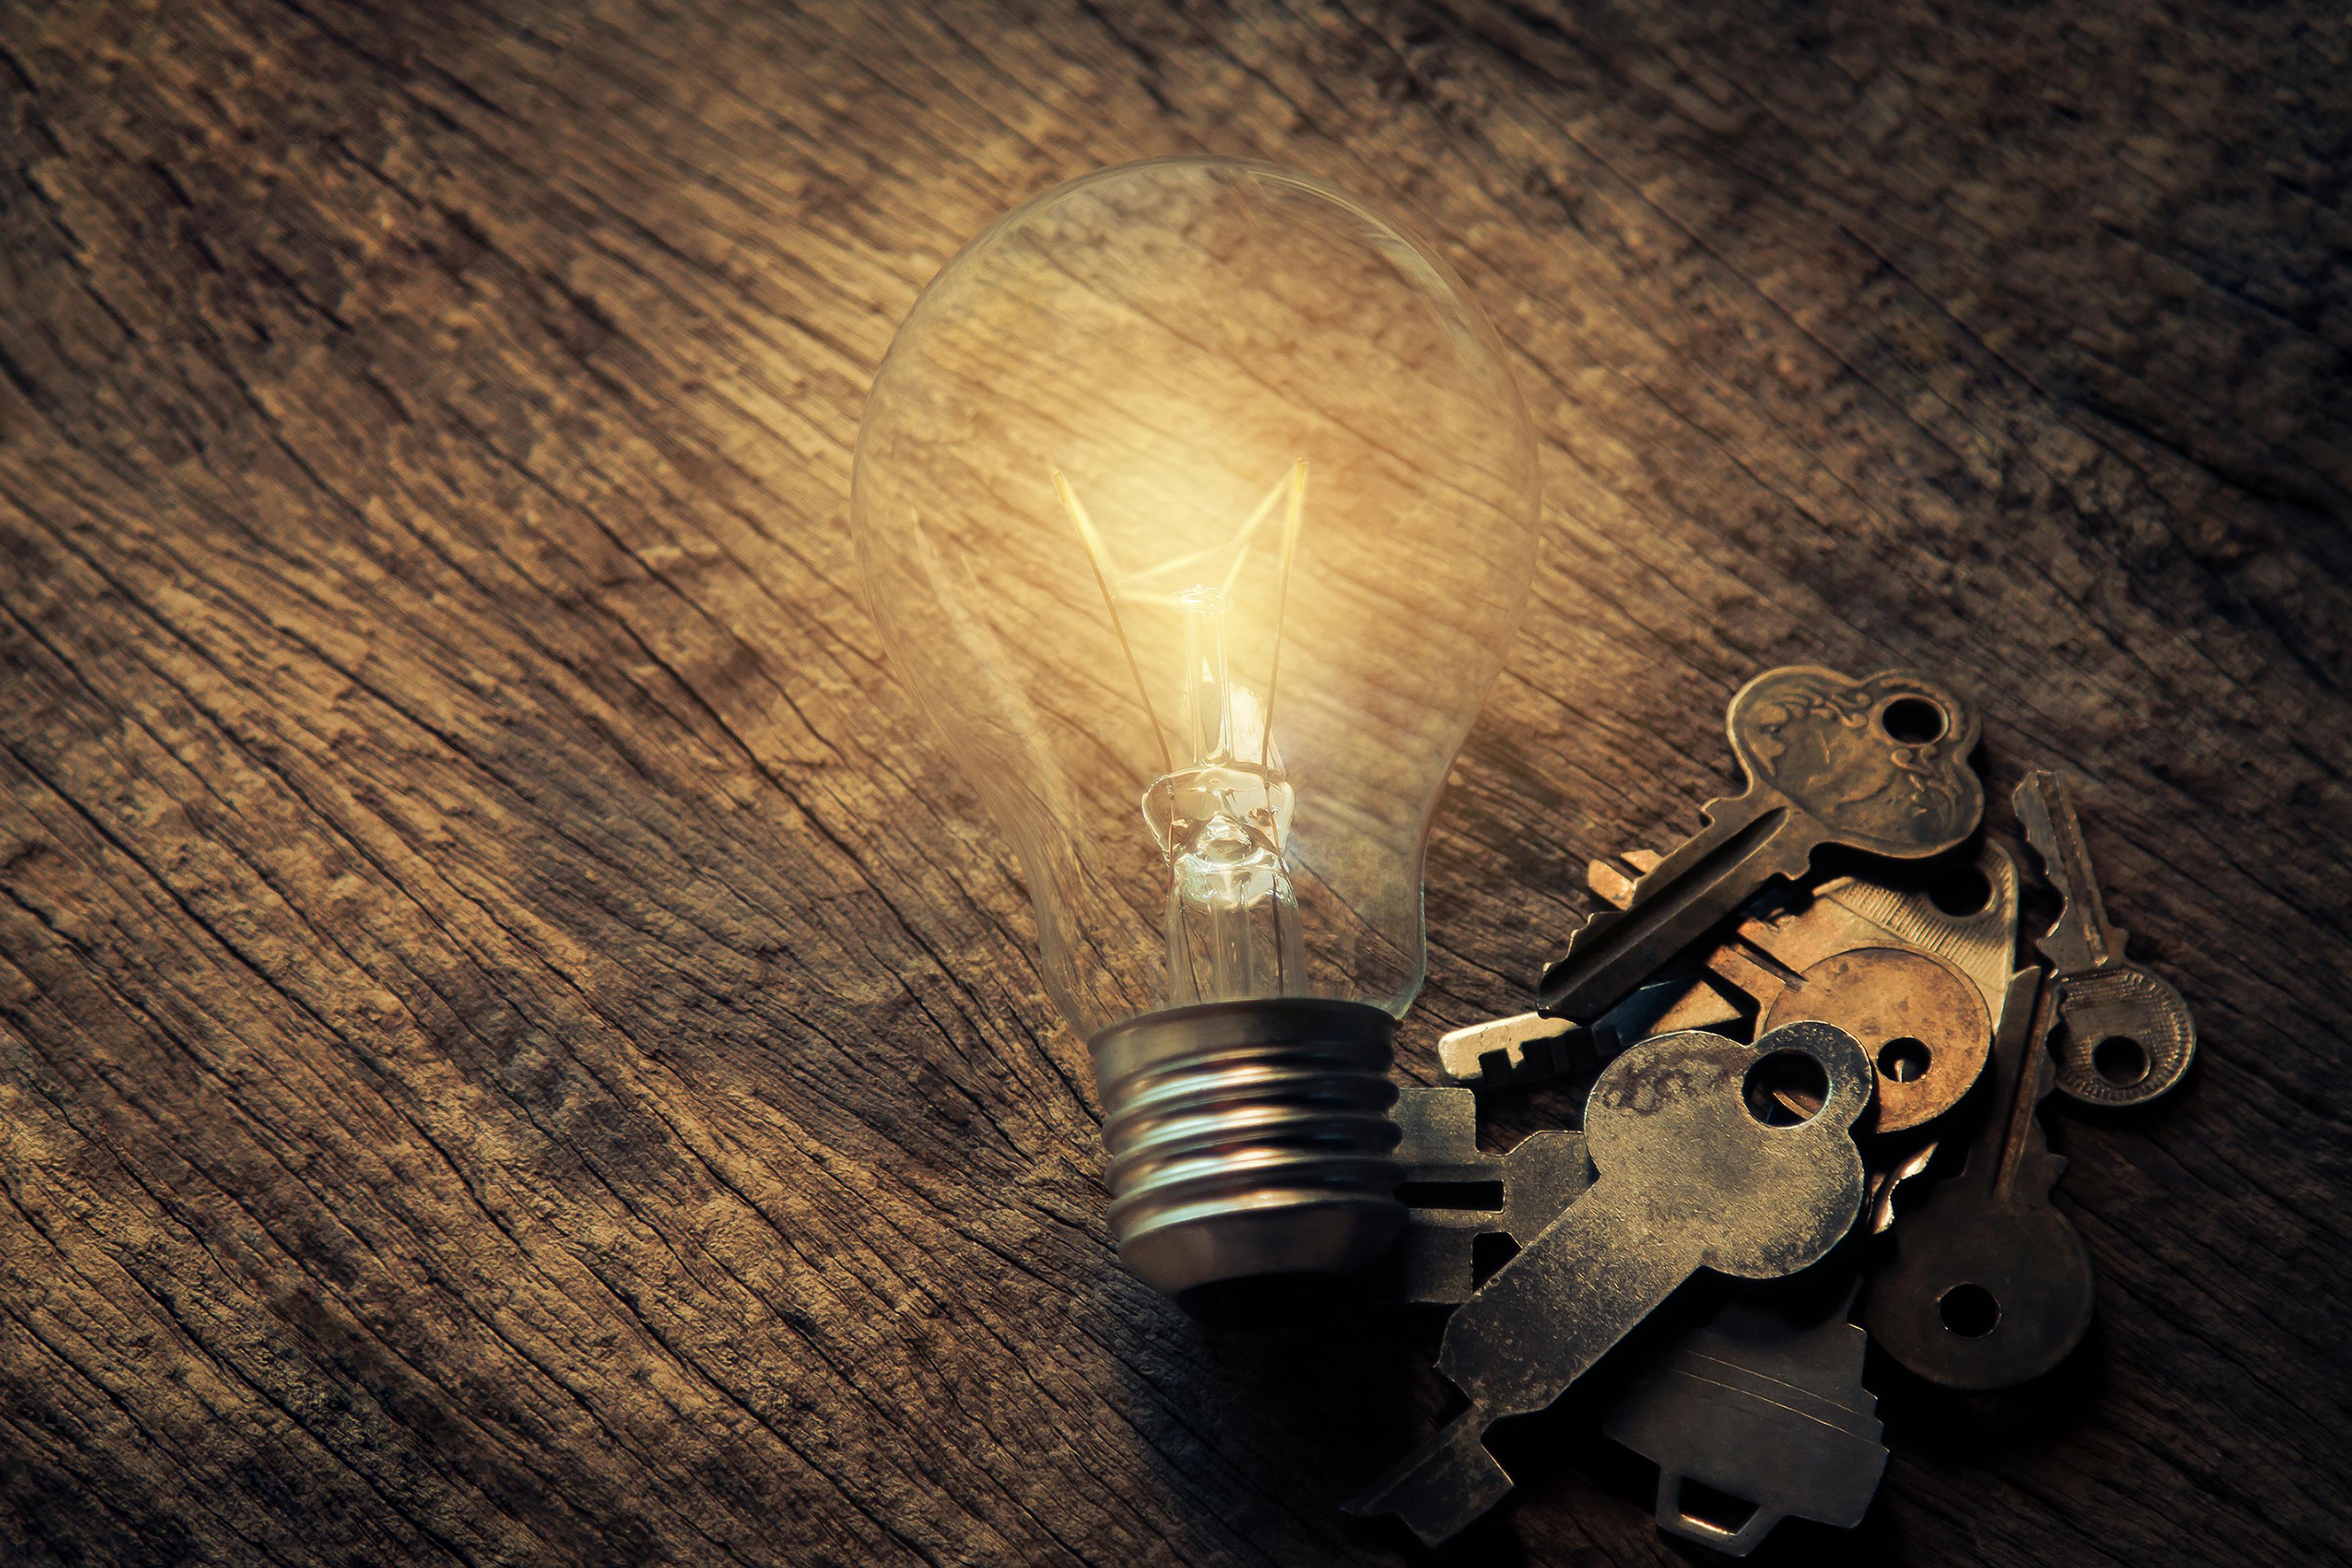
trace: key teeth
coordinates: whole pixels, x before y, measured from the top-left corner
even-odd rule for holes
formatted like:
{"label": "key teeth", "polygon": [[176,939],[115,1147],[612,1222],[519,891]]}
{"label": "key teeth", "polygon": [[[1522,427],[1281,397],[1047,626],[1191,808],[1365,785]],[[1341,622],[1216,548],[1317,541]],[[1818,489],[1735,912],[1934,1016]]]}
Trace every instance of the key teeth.
{"label": "key teeth", "polygon": [[[1594,912],[1598,915],[1616,915],[1641,900],[1643,888],[1671,852],[1639,846],[1611,858],[1589,860],[1587,874],[1588,889],[1615,907]],[[1675,848],[1715,826],[1720,809],[1745,797],[1717,797],[1707,801],[1701,809],[1702,826],[1675,843]],[[1627,896],[1622,903],[1617,894],[1620,888]],[[1570,936],[1571,950],[1576,937]]]}
{"label": "key teeth", "polygon": [[2130,946],[2130,933],[2126,928],[2109,923],[2105,928],[2105,936],[2111,958],[2119,963],[2125,959]]}
{"label": "key teeth", "polygon": [[1620,857],[1637,870],[1636,883],[1647,880],[1672,851],[1716,826],[1721,810],[1746,799],[1745,795],[1711,798],[1700,807],[1701,826],[1675,841],[1665,852],[1639,848]]}
{"label": "key teeth", "polygon": [[1559,1009],[1569,990],[1559,980],[1577,958],[1580,944],[1596,939],[1599,933],[1620,917],[1616,910],[1597,911],[1570,938],[1561,956],[1546,966],[1538,979],[1538,995],[1539,1007],[1548,1012]]}
{"label": "key teeth", "polygon": [[1504,1155],[1479,1149],[1475,1096],[1467,1088],[1432,1089],[1411,1084],[1402,1089],[1392,1114],[1403,1135],[1396,1152],[1407,1185],[1418,1182],[1496,1181],[1501,1186],[1501,1207],[1489,1210],[1408,1208],[1407,1227],[1395,1253],[1402,1298],[1418,1303],[1459,1304],[1476,1289],[1475,1244],[1485,1235],[1504,1235],[1522,1248],[1591,1186],[1582,1133],[1554,1129],[1529,1134]]}
{"label": "key teeth", "polygon": [[1438,1040],[1440,1071],[1451,1086],[1469,1088],[1494,1088],[1563,1075],[1572,1069],[1578,1051],[1588,1044],[1583,1032],[1566,1019],[1550,1019],[1530,1012],[1449,1031]]}
{"label": "key teeth", "polygon": [[[2080,933],[2084,923],[2077,915],[2075,901],[2061,891],[2060,908],[2049,930],[2034,943],[2035,950],[2051,964],[2055,974],[2082,973],[2079,950],[2084,942]],[[2111,963],[2121,964],[2129,949],[2130,933],[2126,928],[2109,924],[2103,930]]]}
{"label": "key teeth", "polygon": [[1561,957],[1550,967],[1555,968],[1575,956],[1580,946],[1595,939],[1599,934],[1620,921],[1623,916],[1623,911],[1614,908],[1605,908],[1591,912],[1570,936]]}
{"label": "key teeth", "polygon": [[[1588,862],[1586,882],[1588,891],[1611,907],[1622,908],[1631,896],[1638,871],[1630,873],[1616,861],[1595,859]],[[1637,864],[1630,855],[1625,858],[1625,864]]]}
{"label": "key teeth", "polygon": [[[1608,927],[1642,899],[1643,886],[1667,857],[1667,852],[1639,847],[1612,857],[1588,861],[1587,886],[1593,895],[1602,899],[1611,906],[1591,912],[1570,936],[1558,966],[1574,956],[1580,942],[1591,940],[1594,934]],[[1714,825],[1720,808],[1743,797],[1717,797],[1701,807],[1702,831]]]}

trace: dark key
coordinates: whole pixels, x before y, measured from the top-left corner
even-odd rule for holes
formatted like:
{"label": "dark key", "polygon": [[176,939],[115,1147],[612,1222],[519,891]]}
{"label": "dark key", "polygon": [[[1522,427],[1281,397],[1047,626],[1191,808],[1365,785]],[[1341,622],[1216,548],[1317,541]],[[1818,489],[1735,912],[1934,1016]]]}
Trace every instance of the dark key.
{"label": "dark key", "polygon": [[[1661,1529],[1732,1556],[1747,1556],[1785,1517],[1803,1517],[1843,1529],[1858,1526],[1874,1496],[1887,1459],[1874,1396],[1862,1382],[1867,1335],[1848,1319],[1859,1277],[1848,1271],[1842,1289],[1797,1303],[1727,1301],[1710,1321],[1680,1334],[1621,1394],[1603,1422],[1603,1433],[1659,1465],[1656,1518]],[[1702,1510],[1692,1502],[1693,1483],[1746,1508],[1745,1518],[1714,1501]]]}
{"label": "dark key", "polygon": [[1396,1286],[1403,1301],[1451,1304],[1466,1300],[1476,1285],[1476,1243],[1487,1236],[1507,1237],[1516,1245],[1524,1247],[1591,1184],[1582,1132],[1548,1129],[1529,1134],[1506,1155],[1490,1155],[1478,1148],[1475,1096],[1469,1089],[1402,1085],[1392,1116],[1403,1135],[1394,1155],[1405,1176],[1397,1195],[1407,1206],[1407,1225],[1395,1250]]}
{"label": "dark key", "polygon": [[1931,1189],[1921,1206],[1894,1223],[1894,1260],[1868,1287],[1862,1319],[1871,1336],[1912,1373],[1943,1386],[1977,1392],[2012,1387],[2054,1368],[2080,1342],[2092,1319],[2096,1281],[2087,1250],[2072,1221],[2052,1206],[2051,1192],[2066,1162],[2048,1150],[2035,1112],[2053,1084],[2053,1064],[2044,1044],[2056,1010],[2058,983],[2030,968],[2012,978],[1994,1049],[1995,1096],[1960,1175]]}

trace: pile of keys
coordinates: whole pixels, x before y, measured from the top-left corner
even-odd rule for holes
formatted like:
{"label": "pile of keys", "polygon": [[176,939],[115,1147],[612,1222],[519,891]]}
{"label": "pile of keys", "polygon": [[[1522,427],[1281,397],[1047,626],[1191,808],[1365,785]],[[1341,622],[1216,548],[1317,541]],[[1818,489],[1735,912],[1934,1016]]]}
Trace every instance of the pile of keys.
{"label": "pile of keys", "polygon": [[[1888,1456],[1863,1367],[1869,1338],[1919,1378],[1958,1391],[2009,1389],[2052,1371],[2080,1342],[2092,1318],[2095,1276],[2079,1233],[2050,1198],[2066,1161],[2049,1151],[2037,1117],[2051,1091],[2102,1108],[2143,1103],[2178,1084],[2195,1052],[2195,1027],[2176,990],[2125,956],[2126,934],[2107,921],[2071,800],[2058,775],[2034,770],[2012,798],[2025,836],[2063,905],[2033,961],[2019,966],[2020,867],[1979,830],[1985,794],[1972,766],[1978,716],[1949,688],[1906,671],[1854,679],[1815,666],[1767,671],[1734,695],[1726,723],[1748,789],[1707,807],[1702,831],[1669,852],[1592,865],[1591,889],[1604,902],[1540,979],[1540,1011],[1455,1031],[1439,1046],[1450,1088],[1406,1088],[1397,1107],[1408,1198],[1453,1189],[1494,1198],[1476,1207],[1414,1206],[1398,1259],[1404,1295],[1453,1306],[1437,1364],[1468,1407],[1350,1506],[1357,1514],[1394,1513],[1430,1545],[1453,1537],[1507,1495],[1514,1483],[1483,1441],[1494,1421],[1547,1408],[1699,1270],[1748,1281],[1806,1274],[1824,1289],[1723,1296],[1711,1317],[1663,1338],[1608,1405],[1601,1430],[1657,1465],[1660,1527],[1732,1555],[1746,1555],[1785,1517],[1857,1526],[1874,1495]],[[1478,1149],[1476,1090],[1596,1071],[1580,1130],[1538,1132],[1502,1156]],[[1475,1257],[1482,1237],[1507,1236],[1518,1250],[1482,1281]],[[1814,875],[1817,850],[1850,851],[1832,876]]]}

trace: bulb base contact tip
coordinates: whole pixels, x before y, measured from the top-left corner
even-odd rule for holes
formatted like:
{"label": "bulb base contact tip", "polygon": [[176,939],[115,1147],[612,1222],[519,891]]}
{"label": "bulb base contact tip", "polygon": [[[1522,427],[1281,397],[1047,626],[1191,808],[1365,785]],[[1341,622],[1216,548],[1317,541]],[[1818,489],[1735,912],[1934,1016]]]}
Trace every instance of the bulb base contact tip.
{"label": "bulb base contact tip", "polygon": [[1390,1049],[1396,1020],[1377,1007],[1340,1000],[1292,998],[1202,1004],[1144,1015],[1105,1029],[1090,1043],[1106,1117],[1111,1228],[1123,1261],[1142,1279],[1199,1315],[1223,1317],[1234,1301],[1268,1303],[1316,1300],[1318,1287],[1362,1273],[1391,1248],[1403,1226]]}

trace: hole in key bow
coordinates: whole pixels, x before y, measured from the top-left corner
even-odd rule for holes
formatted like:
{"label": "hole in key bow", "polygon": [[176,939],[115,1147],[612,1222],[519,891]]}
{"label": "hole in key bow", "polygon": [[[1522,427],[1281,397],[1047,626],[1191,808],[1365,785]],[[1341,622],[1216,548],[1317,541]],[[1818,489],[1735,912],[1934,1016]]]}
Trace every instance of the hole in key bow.
{"label": "hole in key bow", "polygon": [[1824,1069],[1812,1057],[1797,1051],[1774,1051],[1749,1066],[1743,1083],[1743,1095],[1750,1115],[1766,1126],[1793,1126],[1810,1120],[1826,1100],[1829,1085]]}
{"label": "hole in key bow", "polygon": [[1911,1037],[1897,1037],[1887,1041],[1878,1052],[1876,1068],[1883,1076],[1896,1083],[1909,1083],[1927,1074],[1931,1060],[1931,1052],[1924,1041]]}
{"label": "hole in key bow", "polygon": [[1979,1338],[1991,1332],[2000,1321],[2000,1308],[1998,1301],[1989,1290],[1973,1283],[1962,1283],[1947,1291],[1938,1301],[1939,1314],[1946,1328],[1956,1334],[1968,1338]]}
{"label": "hole in key bow", "polygon": [[1930,879],[1927,890],[1930,902],[1941,913],[1955,918],[1982,914],[1991,904],[1994,891],[1990,877],[1978,866],[1960,864],[1939,869]]}
{"label": "hole in key bow", "polygon": [[1880,716],[1880,725],[1889,737],[1898,743],[1907,745],[1926,744],[1941,737],[1948,728],[1947,716],[1938,705],[1923,697],[1903,697],[1891,702]]}
{"label": "hole in key bow", "polygon": [[2128,1088],[2147,1077],[2151,1065],[2149,1054],[2138,1040],[2127,1036],[2112,1036],[2099,1041],[2092,1051],[2092,1065],[2101,1077],[2116,1088]]}
{"label": "hole in key bow", "polygon": [[1396,1199],[1409,1208],[1466,1211],[1499,1211],[1504,1206],[1504,1186],[1500,1180],[1408,1182],[1397,1186]]}
{"label": "hole in key bow", "polygon": [[1758,1504],[1687,1476],[1682,1479],[1675,1504],[1685,1520],[1727,1536],[1737,1535],[1759,1511]]}

